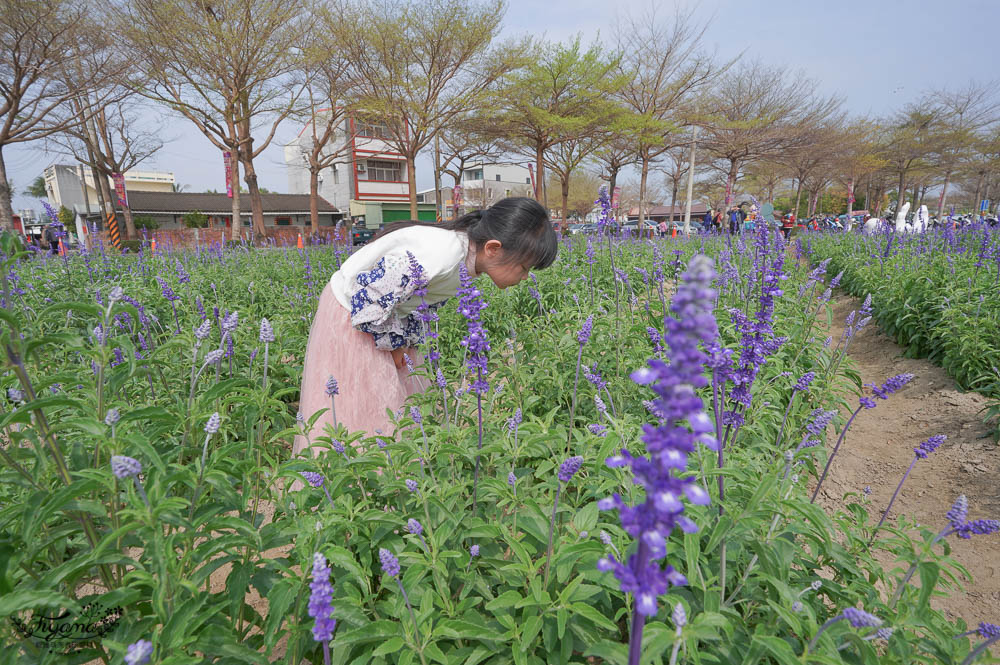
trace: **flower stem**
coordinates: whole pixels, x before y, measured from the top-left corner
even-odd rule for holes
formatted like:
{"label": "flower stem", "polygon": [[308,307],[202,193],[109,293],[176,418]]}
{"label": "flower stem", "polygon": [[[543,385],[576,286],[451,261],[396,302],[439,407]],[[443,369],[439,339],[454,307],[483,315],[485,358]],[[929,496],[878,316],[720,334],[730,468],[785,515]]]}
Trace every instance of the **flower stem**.
{"label": "flower stem", "polygon": [[571,407],[571,411],[568,432],[566,453],[569,455],[575,419],[575,412],[577,399],[577,395],[579,375],[582,356],[583,344],[580,344],[577,359],[573,393]]}
{"label": "flower stem", "polygon": [[553,550],[553,537],[556,515],[561,488],[561,481],[557,486],[553,508],[550,521],[550,526],[547,551],[546,563],[543,582],[543,589],[547,587],[549,576],[551,559]]}
{"label": "flower stem", "polygon": [[834,448],[829,457],[809,503],[814,503],[817,497],[821,487],[827,475],[833,460],[839,449],[844,439],[849,428],[858,414],[863,407],[859,406],[852,414],[842,431]]}
{"label": "flower stem", "polygon": [[914,467],[918,458],[915,455],[907,470],[904,474],[881,517],[879,522],[873,531],[866,547],[870,548],[879,529],[886,519],[892,506],[908,476]]}
{"label": "flower stem", "polygon": [[[475,513],[477,502],[478,479],[479,473],[483,434],[482,397],[481,393],[477,390],[477,404],[478,426],[478,446],[476,459],[474,477],[473,510]],[[481,376],[482,370],[477,368],[477,384],[482,378]]]}
{"label": "flower stem", "polygon": [[1000,635],[996,635],[980,644],[962,661],[961,665],[970,665],[989,647],[1000,639]]}
{"label": "flower stem", "polygon": [[[628,665],[639,665],[641,658],[642,637],[645,617],[639,611],[638,607],[639,603],[635,601],[632,613],[632,622],[630,634],[629,647]],[[648,547],[644,540],[640,539],[636,556],[637,560],[636,570],[644,570],[646,566],[648,557]]]}
{"label": "flower stem", "polygon": [[418,650],[422,664],[427,665],[423,653],[419,629],[416,618],[407,594],[402,584],[401,580],[397,577],[396,580],[399,588],[402,594],[412,620],[413,621],[416,638],[419,648]]}

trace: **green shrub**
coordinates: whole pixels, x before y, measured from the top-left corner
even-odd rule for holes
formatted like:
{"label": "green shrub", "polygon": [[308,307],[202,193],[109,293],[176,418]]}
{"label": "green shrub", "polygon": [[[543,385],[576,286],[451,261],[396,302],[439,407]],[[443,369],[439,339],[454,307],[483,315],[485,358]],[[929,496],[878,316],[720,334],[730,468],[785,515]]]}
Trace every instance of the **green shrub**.
{"label": "green shrub", "polygon": [[208,216],[198,210],[194,210],[184,214],[182,217],[182,221],[187,228],[206,228],[208,224]]}
{"label": "green shrub", "polygon": [[138,215],[133,218],[134,225],[137,230],[144,228],[148,231],[158,229],[160,224],[152,217],[147,215]]}

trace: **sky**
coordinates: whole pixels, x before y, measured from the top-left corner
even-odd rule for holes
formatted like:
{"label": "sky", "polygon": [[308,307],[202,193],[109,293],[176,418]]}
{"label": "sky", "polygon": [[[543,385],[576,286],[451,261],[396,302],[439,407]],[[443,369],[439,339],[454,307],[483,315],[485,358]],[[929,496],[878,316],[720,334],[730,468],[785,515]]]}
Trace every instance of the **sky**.
{"label": "sky", "polygon": [[[705,0],[695,3],[643,0],[509,0],[503,35],[512,36],[529,34],[560,42],[581,34],[585,44],[610,39],[616,18],[627,13],[638,14],[654,6],[661,15],[670,15],[677,6],[692,10],[696,20],[709,23],[702,45],[723,60],[740,56],[799,70],[817,82],[819,93],[841,96],[851,114],[885,115],[921,98],[928,90],[960,86],[972,79],[982,82],[1000,79],[996,65],[1000,58],[996,27],[1000,22],[1000,2],[993,0],[840,0],[834,3],[815,0]],[[159,128],[165,147],[138,168],[174,172],[177,182],[188,186],[188,191],[224,190],[222,155],[186,120],[167,117]],[[3,153],[8,175],[19,193],[51,163],[72,163],[71,159],[48,150],[42,141],[6,147]],[[301,129],[289,122],[280,128],[273,144],[255,160],[260,185],[275,191],[288,191],[282,146]],[[428,156],[417,161],[417,189],[433,188],[433,171]],[[13,209],[42,208],[37,200],[16,193]],[[163,118],[164,113],[158,107],[150,110],[150,117]]]}

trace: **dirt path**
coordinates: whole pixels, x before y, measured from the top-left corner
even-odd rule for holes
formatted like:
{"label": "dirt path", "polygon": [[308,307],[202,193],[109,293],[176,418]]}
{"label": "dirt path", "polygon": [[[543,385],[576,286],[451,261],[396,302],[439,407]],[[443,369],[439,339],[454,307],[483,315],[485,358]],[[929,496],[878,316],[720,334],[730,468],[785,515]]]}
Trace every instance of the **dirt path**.
{"label": "dirt path", "polygon": [[[881,383],[891,376],[909,371],[916,377],[907,387],[873,410],[862,410],[851,428],[820,496],[827,508],[841,503],[844,493],[871,486],[871,511],[876,522],[913,457],[913,448],[930,436],[944,433],[949,439],[927,459],[917,463],[893,507],[893,515],[905,514],[913,520],[936,531],[944,525],[944,516],[959,493],[968,496],[970,519],[1000,517],[1000,482],[996,479],[1000,464],[1000,449],[987,434],[979,412],[988,400],[977,393],[961,392],[944,370],[925,359],[905,359],[900,348],[873,323],[860,332],[850,344],[849,353],[864,383]],[[971,572],[974,581],[948,597],[935,599],[931,602],[951,618],[961,617],[972,627],[981,621],[1000,622],[1000,535],[987,535],[965,540],[951,537],[952,557]],[[834,319],[830,332],[834,340],[841,338],[845,317],[862,304],[856,298],[841,294],[833,301]]]}

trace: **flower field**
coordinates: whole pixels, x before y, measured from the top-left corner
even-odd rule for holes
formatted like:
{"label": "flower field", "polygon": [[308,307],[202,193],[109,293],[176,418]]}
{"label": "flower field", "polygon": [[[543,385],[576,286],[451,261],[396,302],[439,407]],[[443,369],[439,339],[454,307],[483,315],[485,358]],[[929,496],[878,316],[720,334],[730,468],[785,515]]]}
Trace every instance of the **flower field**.
{"label": "flower field", "polygon": [[[433,386],[394,417],[395,429],[370,438],[343,429],[312,431],[313,414],[297,414],[302,355],[318,295],[345,255],[342,247],[212,249],[188,253],[30,257],[5,234],[2,320],[5,350],[0,528],[0,600],[5,662],[58,663],[534,663],[982,663],[1000,628],[948,620],[930,602],[973,581],[948,555],[971,538],[994,538],[1000,524],[967,516],[976,497],[961,497],[928,529],[855,491],[832,513],[813,502],[850,439],[850,424],[862,411],[888,409],[911,375],[889,376],[863,387],[847,355],[853,334],[895,307],[894,280],[877,275],[878,237],[803,238],[801,263],[778,236],[760,230],[756,236],[651,241],[605,236],[564,240],[555,266],[506,291],[473,281],[447,307],[424,313],[432,332],[423,351]],[[981,304],[983,317],[991,313],[986,267],[968,266],[985,240],[961,235],[895,240],[884,269],[915,276],[914,264],[941,271],[956,266],[954,307]],[[848,318],[842,339],[823,339],[831,290],[839,283],[868,300]],[[49,616],[81,616],[94,606],[118,609],[115,620],[60,635]],[[930,464],[947,431],[913,442],[913,465]],[[291,439],[305,431],[318,456],[291,458]]]}
{"label": "flower field", "polygon": [[[986,224],[975,224],[956,229],[943,226],[923,234],[828,235],[806,240],[809,252],[818,259],[829,259],[831,270],[844,270],[843,286],[854,295],[862,297],[869,292],[875,296],[874,316],[880,327],[907,349],[909,357],[925,357],[944,368],[961,388],[980,392],[991,398],[1000,398],[1000,242],[996,229]],[[1000,425],[1000,404],[998,400],[988,410],[986,417]],[[1000,436],[1000,427],[993,436]]]}

